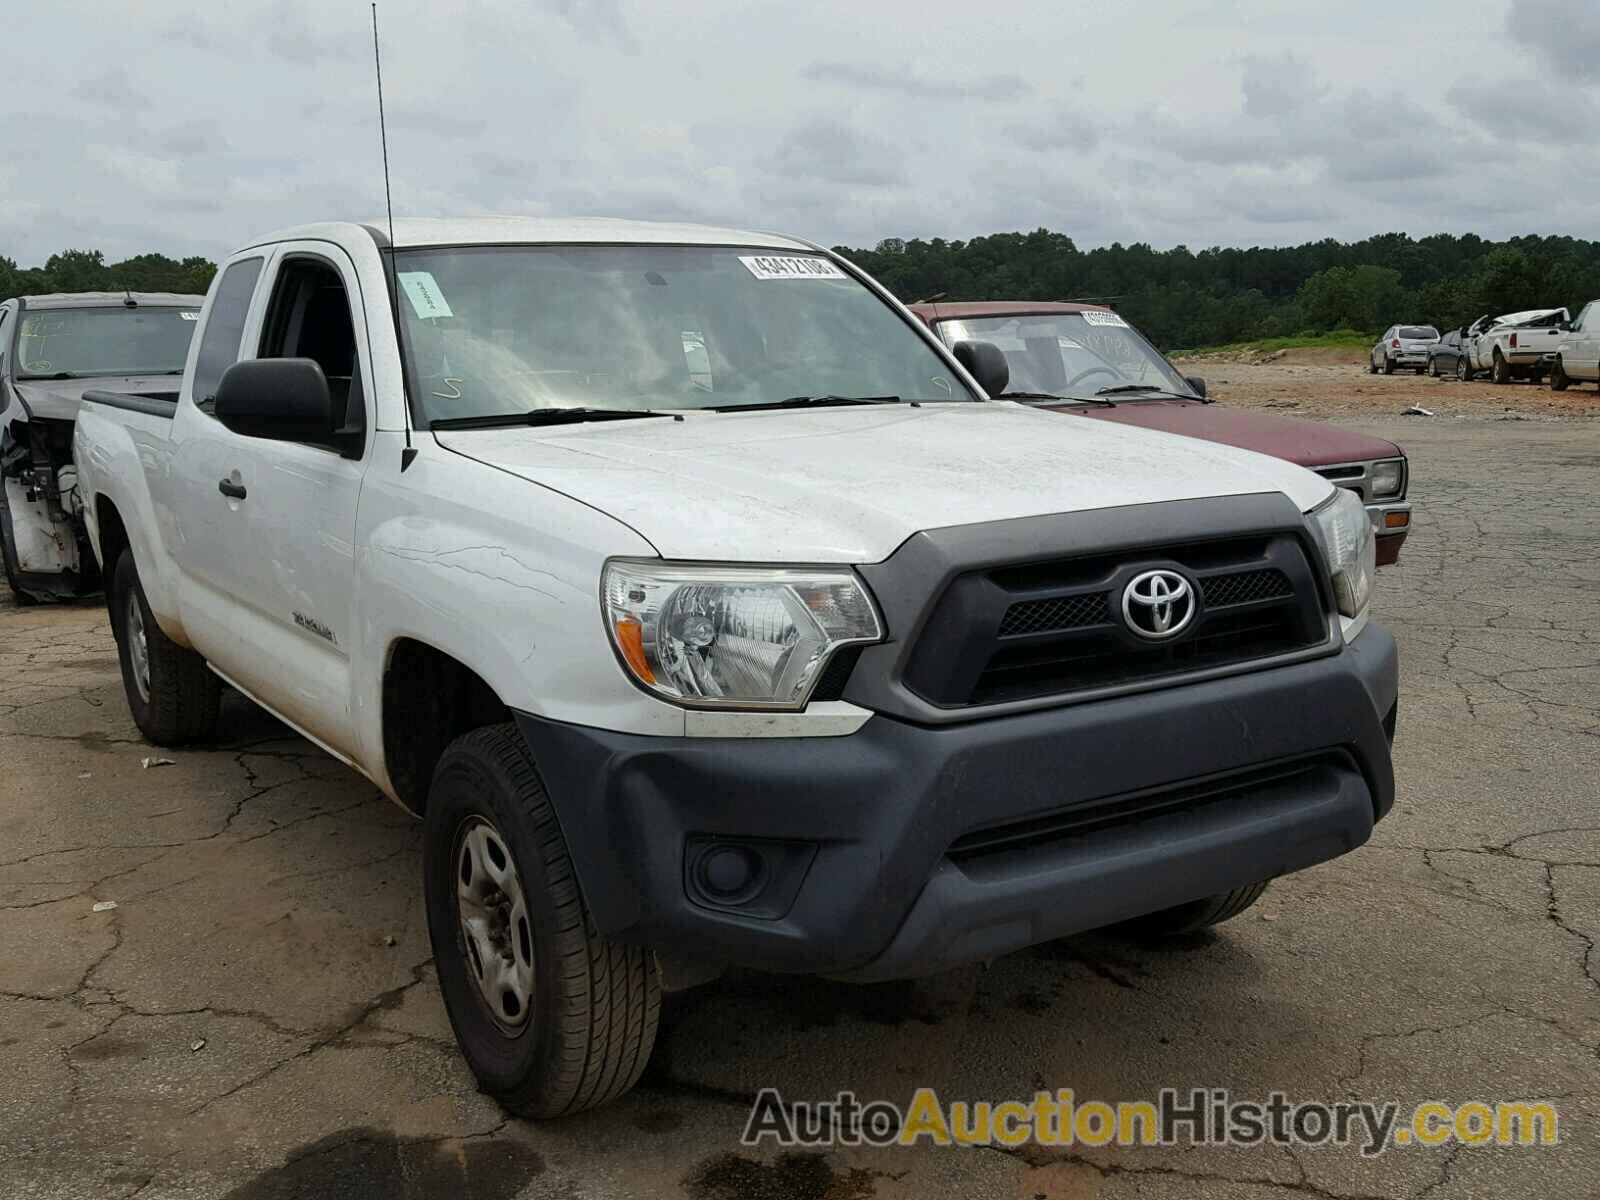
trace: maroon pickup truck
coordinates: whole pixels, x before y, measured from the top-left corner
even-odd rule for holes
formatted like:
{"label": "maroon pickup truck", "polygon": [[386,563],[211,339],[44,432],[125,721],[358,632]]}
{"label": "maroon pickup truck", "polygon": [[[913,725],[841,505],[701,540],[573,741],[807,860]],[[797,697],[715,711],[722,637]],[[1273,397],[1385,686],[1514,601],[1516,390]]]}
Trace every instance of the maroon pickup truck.
{"label": "maroon pickup truck", "polygon": [[1379,566],[1395,562],[1410,527],[1411,505],[1407,502],[1408,466],[1403,450],[1391,442],[1330,425],[1220,407],[1207,398],[1204,380],[1184,376],[1115,311],[1102,306],[1063,302],[914,303],[910,308],[952,349],[962,341],[991,343],[1003,353],[1011,375],[1003,397],[1065,413],[1141,426],[1217,442],[1283,458],[1315,471],[1337,485],[1357,492],[1365,502],[1377,535]]}

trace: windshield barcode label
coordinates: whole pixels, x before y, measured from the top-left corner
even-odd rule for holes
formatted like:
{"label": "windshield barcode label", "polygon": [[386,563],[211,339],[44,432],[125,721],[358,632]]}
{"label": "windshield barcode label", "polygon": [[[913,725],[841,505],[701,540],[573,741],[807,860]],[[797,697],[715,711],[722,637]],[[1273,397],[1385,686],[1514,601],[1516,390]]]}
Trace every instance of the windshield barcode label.
{"label": "windshield barcode label", "polygon": [[847,275],[831,262],[823,258],[807,256],[740,256],[740,260],[755,278],[763,280],[792,279],[844,279]]}
{"label": "windshield barcode label", "polygon": [[1115,312],[1095,310],[1085,310],[1081,314],[1086,323],[1092,326],[1126,327],[1127,323]]}

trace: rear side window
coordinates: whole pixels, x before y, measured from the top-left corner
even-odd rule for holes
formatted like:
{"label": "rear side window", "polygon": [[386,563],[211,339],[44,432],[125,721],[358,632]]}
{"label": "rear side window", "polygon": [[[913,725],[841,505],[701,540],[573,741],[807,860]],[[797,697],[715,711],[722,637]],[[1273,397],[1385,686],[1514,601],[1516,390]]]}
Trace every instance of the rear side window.
{"label": "rear side window", "polygon": [[197,406],[209,411],[222,375],[238,358],[247,313],[264,260],[259,257],[235,262],[226,269],[219,284],[210,314],[203,329],[194,372],[192,395]]}

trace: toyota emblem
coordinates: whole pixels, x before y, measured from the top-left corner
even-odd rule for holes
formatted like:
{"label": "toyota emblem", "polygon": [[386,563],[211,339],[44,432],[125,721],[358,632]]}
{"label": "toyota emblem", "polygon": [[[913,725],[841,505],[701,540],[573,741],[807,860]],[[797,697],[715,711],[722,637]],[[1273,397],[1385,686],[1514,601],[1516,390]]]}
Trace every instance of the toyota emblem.
{"label": "toyota emblem", "polygon": [[1197,611],[1197,599],[1193,585],[1181,574],[1168,569],[1154,569],[1137,574],[1123,589],[1121,607],[1124,621],[1129,630],[1141,638],[1157,641],[1171,639],[1188,627]]}

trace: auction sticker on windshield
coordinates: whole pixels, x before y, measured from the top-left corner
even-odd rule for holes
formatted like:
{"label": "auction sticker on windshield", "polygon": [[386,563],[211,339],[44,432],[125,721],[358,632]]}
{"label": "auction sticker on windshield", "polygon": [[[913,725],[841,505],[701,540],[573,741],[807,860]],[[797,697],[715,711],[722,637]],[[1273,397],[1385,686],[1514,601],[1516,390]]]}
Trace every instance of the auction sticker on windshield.
{"label": "auction sticker on windshield", "polygon": [[1127,322],[1114,312],[1095,310],[1085,310],[1081,314],[1086,323],[1092,326],[1127,327]]}
{"label": "auction sticker on windshield", "polygon": [[398,280],[417,316],[422,319],[454,316],[453,312],[442,294],[430,271],[398,272]]}
{"label": "auction sticker on windshield", "polygon": [[793,279],[845,279],[845,273],[827,259],[809,256],[740,256],[740,260],[755,277],[762,280]]}

